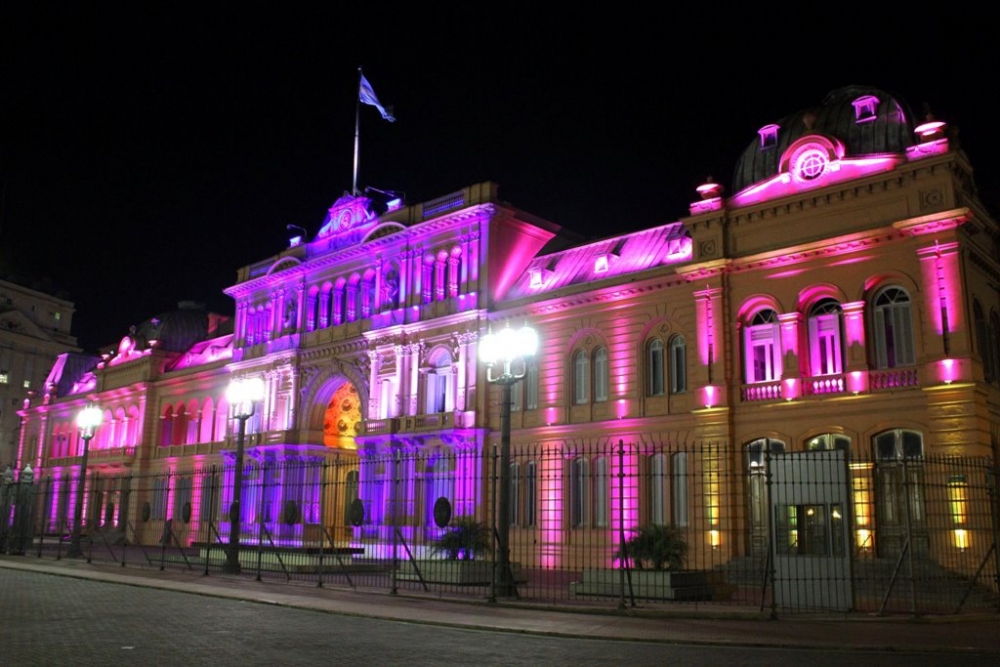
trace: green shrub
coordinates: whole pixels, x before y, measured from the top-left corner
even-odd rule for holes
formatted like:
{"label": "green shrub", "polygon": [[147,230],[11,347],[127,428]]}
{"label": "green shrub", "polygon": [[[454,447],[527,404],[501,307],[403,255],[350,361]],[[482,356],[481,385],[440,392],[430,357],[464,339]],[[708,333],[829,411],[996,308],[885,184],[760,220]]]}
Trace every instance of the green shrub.
{"label": "green shrub", "polygon": [[437,555],[442,555],[449,560],[472,560],[479,555],[490,552],[492,548],[492,532],[489,526],[469,516],[455,518],[443,534],[432,544],[432,552]]}
{"label": "green shrub", "polygon": [[669,570],[683,570],[688,551],[688,545],[681,531],[674,526],[650,524],[638,528],[633,536],[625,542],[625,554],[619,553],[619,557],[626,556],[631,558],[636,569]]}

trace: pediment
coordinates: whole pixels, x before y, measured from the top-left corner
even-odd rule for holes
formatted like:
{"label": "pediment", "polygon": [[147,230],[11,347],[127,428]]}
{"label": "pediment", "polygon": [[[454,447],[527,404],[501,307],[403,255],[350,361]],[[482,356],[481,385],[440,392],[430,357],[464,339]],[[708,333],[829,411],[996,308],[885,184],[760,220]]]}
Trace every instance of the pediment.
{"label": "pediment", "polygon": [[40,327],[23,313],[16,310],[11,310],[0,313],[0,332],[9,332],[37,340],[49,342],[54,342],[52,336]]}

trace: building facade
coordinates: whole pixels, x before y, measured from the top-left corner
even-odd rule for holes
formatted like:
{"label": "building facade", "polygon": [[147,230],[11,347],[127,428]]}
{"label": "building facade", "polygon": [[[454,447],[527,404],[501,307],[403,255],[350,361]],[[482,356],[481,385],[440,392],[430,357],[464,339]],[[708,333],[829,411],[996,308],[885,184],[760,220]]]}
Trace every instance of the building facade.
{"label": "building facade", "polygon": [[[771,480],[795,454],[843,453],[846,496],[816,530],[842,534],[852,547],[892,558],[910,547],[923,553],[988,548],[996,525],[968,525],[964,501],[971,480],[957,473],[932,490],[920,462],[957,457],[995,461],[1000,421],[1000,259],[997,224],[977,196],[971,164],[944,122],[914,117],[903,100],[875,88],[848,87],[833,92],[820,103],[762,127],[737,161],[730,193],[713,181],[701,185],[684,217],[660,226],[589,241],[501,201],[495,183],[479,183],[429,202],[407,205],[346,194],[335,202],[312,240],[295,239],[278,254],[238,269],[232,320],[189,307],[151,319],[95,363],[59,363],[42,394],[22,409],[19,464],[30,463],[52,486],[43,515],[51,527],[62,528],[78,489],[83,446],[74,415],[87,404],[99,405],[106,417],[91,441],[86,483],[87,523],[115,526],[131,521],[158,537],[169,518],[181,544],[206,541],[205,524],[226,536],[237,425],[225,396],[231,378],[262,378],[267,390],[246,425],[247,451],[259,463],[258,496],[243,500],[244,526],[269,524],[268,534],[295,545],[326,535],[333,543],[360,545],[371,555],[395,540],[431,540],[443,530],[435,501],[445,497],[454,516],[496,516],[495,456],[502,434],[500,393],[477,356],[487,331],[527,323],[537,331],[542,345],[511,392],[510,540],[521,564],[542,569],[573,561],[582,568],[613,564],[618,536],[643,524],[669,524],[683,529],[691,562],[719,563],[789,548],[803,552],[812,503],[794,498],[777,510]],[[168,482],[134,495],[117,486],[125,474],[169,474]],[[932,517],[926,510],[938,494],[947,511]],[[336,460],[335,480],[319,476]],[[961,567],[974,571],[979,551]]]}
{"label": "building facade", "polygon": [[15,282],[0,280],[0,469],[13,465],[17,456],[21,420],[18,413],[29,393],[42,394],[44,380],[56,359],[61,353],[78,351],[76,338],[70,334],[75,305],[69,300]]}

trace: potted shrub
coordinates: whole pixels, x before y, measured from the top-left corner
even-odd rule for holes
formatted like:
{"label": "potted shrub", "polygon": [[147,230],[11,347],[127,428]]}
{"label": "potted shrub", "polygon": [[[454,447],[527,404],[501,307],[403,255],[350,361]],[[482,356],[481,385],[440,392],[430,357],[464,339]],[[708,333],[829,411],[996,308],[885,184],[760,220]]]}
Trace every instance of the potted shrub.
{"label": "potted shrub", "polygon": [[449,560],[473,560],[479,555],[490,552],[492,547],[492,536],[490,527],[470,516],[457,517],[447,528],[445,532],[431,545],[432,552],[436,555],[442,555]]}
{"label": "potted shrub", "polygon": [[463,516],[452,520],[446,527],[442,535],[429,545],[430,554],[436,558],[429,560],[416,560],[405,563],[397,576],[405,580],[414,580],[418,579],[429,582],[463,585],[483,585],[491,582],[493,574],[493,562],[484,556],[492,551],[492,528],[470,516]]}
{"label": "potted shrub", "polygon": [[683,570],[688,551],[688,545],[682,533],[678,528],[668,525],[648,524],[638,528],[633,536],[625,542],[624,553],[619,553],[619,557],[629,557],[635,569],[670,570]]}
{"label": "potted shrub", "polygon": [[[584,570],[582,581],[574,584],[573,589],[577,595],[615,596],[632,595],[638,598],[675,600],[688,599],[712,599],[713,587],[707,572],[684,570],[688,552],[688,545],[683,531],[675,526],[648,524],[637,528],[615,555],[619,562],[619,566],[610,568],[592,568]],[[628,574],[622,573],[621,566],[628,567]]]}

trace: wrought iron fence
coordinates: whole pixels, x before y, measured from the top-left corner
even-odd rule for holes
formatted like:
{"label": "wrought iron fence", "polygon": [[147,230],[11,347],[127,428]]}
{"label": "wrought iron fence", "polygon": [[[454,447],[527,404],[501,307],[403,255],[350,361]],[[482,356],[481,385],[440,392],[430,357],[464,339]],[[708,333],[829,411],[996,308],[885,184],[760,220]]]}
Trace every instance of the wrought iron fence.
{"label": "wrought iron fence", "polygon": [[[929,457],[882,460],[859,458],[837,449],[753,456],[721,444],[669,445],[618,442],[586,448],[512,447],[507,525],[497,525],[498,452],[426,450],[347,454],[333,460],[282,460],[265,453],[251,456],[243,468],[240,503],[233,503],[234,470],[231,465],[175,470],[165,474],[108,474],[92,468],[80,497],[74,474],[5,482],[0,493],[0,551],[46,558],[65,558],[76,501],[83,504],[81,532],[87,559],[129,566],[217,573],[227,571],[232,506],[242,507],[238,558],[244,575],[308,582],[321,586],[402,590],[428,594],[599,606],[655,605],[744,606],[779,613],[823,610],[929,614],[998,609],[998,467],[991,458]],[[508,531],[509,559],[496,558],[500,531]],[[509,572],[497,571],[498,562],[509,562]]]}

